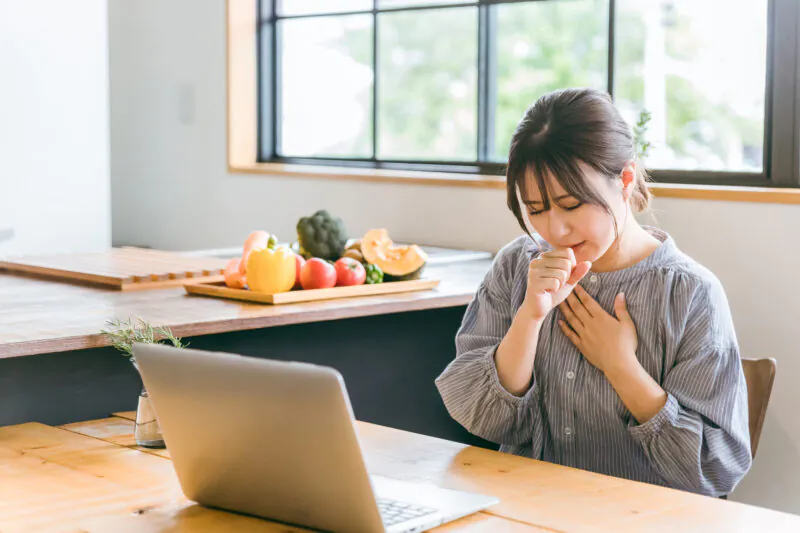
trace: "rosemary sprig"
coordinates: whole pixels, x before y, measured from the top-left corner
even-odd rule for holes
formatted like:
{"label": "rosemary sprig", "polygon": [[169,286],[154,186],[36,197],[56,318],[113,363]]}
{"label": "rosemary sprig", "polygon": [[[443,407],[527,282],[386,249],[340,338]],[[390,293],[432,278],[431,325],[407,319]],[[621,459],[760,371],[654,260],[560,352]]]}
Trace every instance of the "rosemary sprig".
{"label": "rosemary sprig", "polygon": [[169,328],[158,326],[153,326],[139,316],[134,320],[130,318],[126,320],[114,319],[107,320],[106,324],[109,329],[102,329],[101,334],[105,335],[113,347],[134,361],[134,356],[132,348],[134,342],[153,344],[157,344],[164,340],[179,348],[185,348],[189,344],[175,336]]}

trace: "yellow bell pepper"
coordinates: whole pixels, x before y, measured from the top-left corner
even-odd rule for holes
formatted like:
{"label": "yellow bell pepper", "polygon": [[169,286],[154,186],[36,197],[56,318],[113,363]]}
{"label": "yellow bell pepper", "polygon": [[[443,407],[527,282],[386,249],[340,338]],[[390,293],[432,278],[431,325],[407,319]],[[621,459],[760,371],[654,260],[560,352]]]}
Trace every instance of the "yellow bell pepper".
{"label": "yellow bell pepper", "polygon": [[296,274],[296,261],[294,252],[284,246],[273,249],[265,248],[252,250],[247,260],[246,271],[247,283],[250,290],[267,293],[278,293],[290,291],[295,284]]}

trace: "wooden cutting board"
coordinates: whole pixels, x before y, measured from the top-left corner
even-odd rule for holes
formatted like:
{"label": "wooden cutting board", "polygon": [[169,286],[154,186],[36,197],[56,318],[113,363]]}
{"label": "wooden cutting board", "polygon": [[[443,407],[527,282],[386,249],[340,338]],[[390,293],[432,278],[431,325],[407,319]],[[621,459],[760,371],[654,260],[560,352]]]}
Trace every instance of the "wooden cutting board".
{"label": "wooden cutting board", "polygon": [[435,289],[441,281],[437,279],[419,279],[417,280],[387,282],[354,286],[343,286],[321,289],[297,290],[281,293],[262,293],[244,289],[235,289],[226,287],[224,281],[211,283],[206,282],[190,283],[184,285],[185,291],[189,294],[238,300],[275,305],[354,297],[390,294]]}
{"label": "wooden cutting board", "polygon": [[8,271],[29,273],[59,279],[97,284],[118,290],[156,289],[183,285],[187,283],[212,282],[224,280],[223,272],[227,259],[208,257],[188,257],[172,252],[130,247],[121,247],[98,253],[70,254],[25,257],[0,261],[0,268]]}

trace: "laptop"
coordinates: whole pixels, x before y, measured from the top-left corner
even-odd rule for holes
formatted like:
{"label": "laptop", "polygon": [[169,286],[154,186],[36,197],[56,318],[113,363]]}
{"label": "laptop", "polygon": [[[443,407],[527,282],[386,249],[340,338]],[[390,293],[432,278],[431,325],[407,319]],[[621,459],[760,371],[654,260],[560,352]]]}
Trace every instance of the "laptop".
{"label": "laptop", "polygon": [[434,486],[369,475],[354,424],[354,415],[341,373],[332,368],[305,363],[279,361],[156,344],[134,344],[133,351],[146,388],[150,396],[182,490],[187,498],[206,506],[253,515],[280,522],[335,532],[383,532],[392,533],[424,531],[500,502],[495,497],[440,488]]}

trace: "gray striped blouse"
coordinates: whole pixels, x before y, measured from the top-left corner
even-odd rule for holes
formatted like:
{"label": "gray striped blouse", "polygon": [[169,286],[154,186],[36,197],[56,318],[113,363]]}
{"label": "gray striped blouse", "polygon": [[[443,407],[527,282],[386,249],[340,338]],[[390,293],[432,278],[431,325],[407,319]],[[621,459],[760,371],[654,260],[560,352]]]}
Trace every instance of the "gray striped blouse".
{"label": "gray striped blouse", "polygon": [[556,308],[546,316],[537,347],[531,388],[521,398],[509,393],[499,383],[493,354],[507,331],[525,295],[529,263],[541,250],[527,234],[506,245],[498,254],[466,312],[456,337],[457,356],[435,381],[450,415],[472,433],[501,445],[501,451],[624,478],[715,496],[728,494],[742,478],[751,465],[746,386],[735,333],[725,293],[716,276],[680,251],[670,236],[656,228],[646,229],[663,242],[650,257],[626,269],[602,273],[590,272],[580,283],[608,313],[613,313],[613,298],[623,290],[640,339],[636,358],[669,395],[664,408],[645,424],[638,424],[601,372],[586,361],[557,325],[562,312]]}

